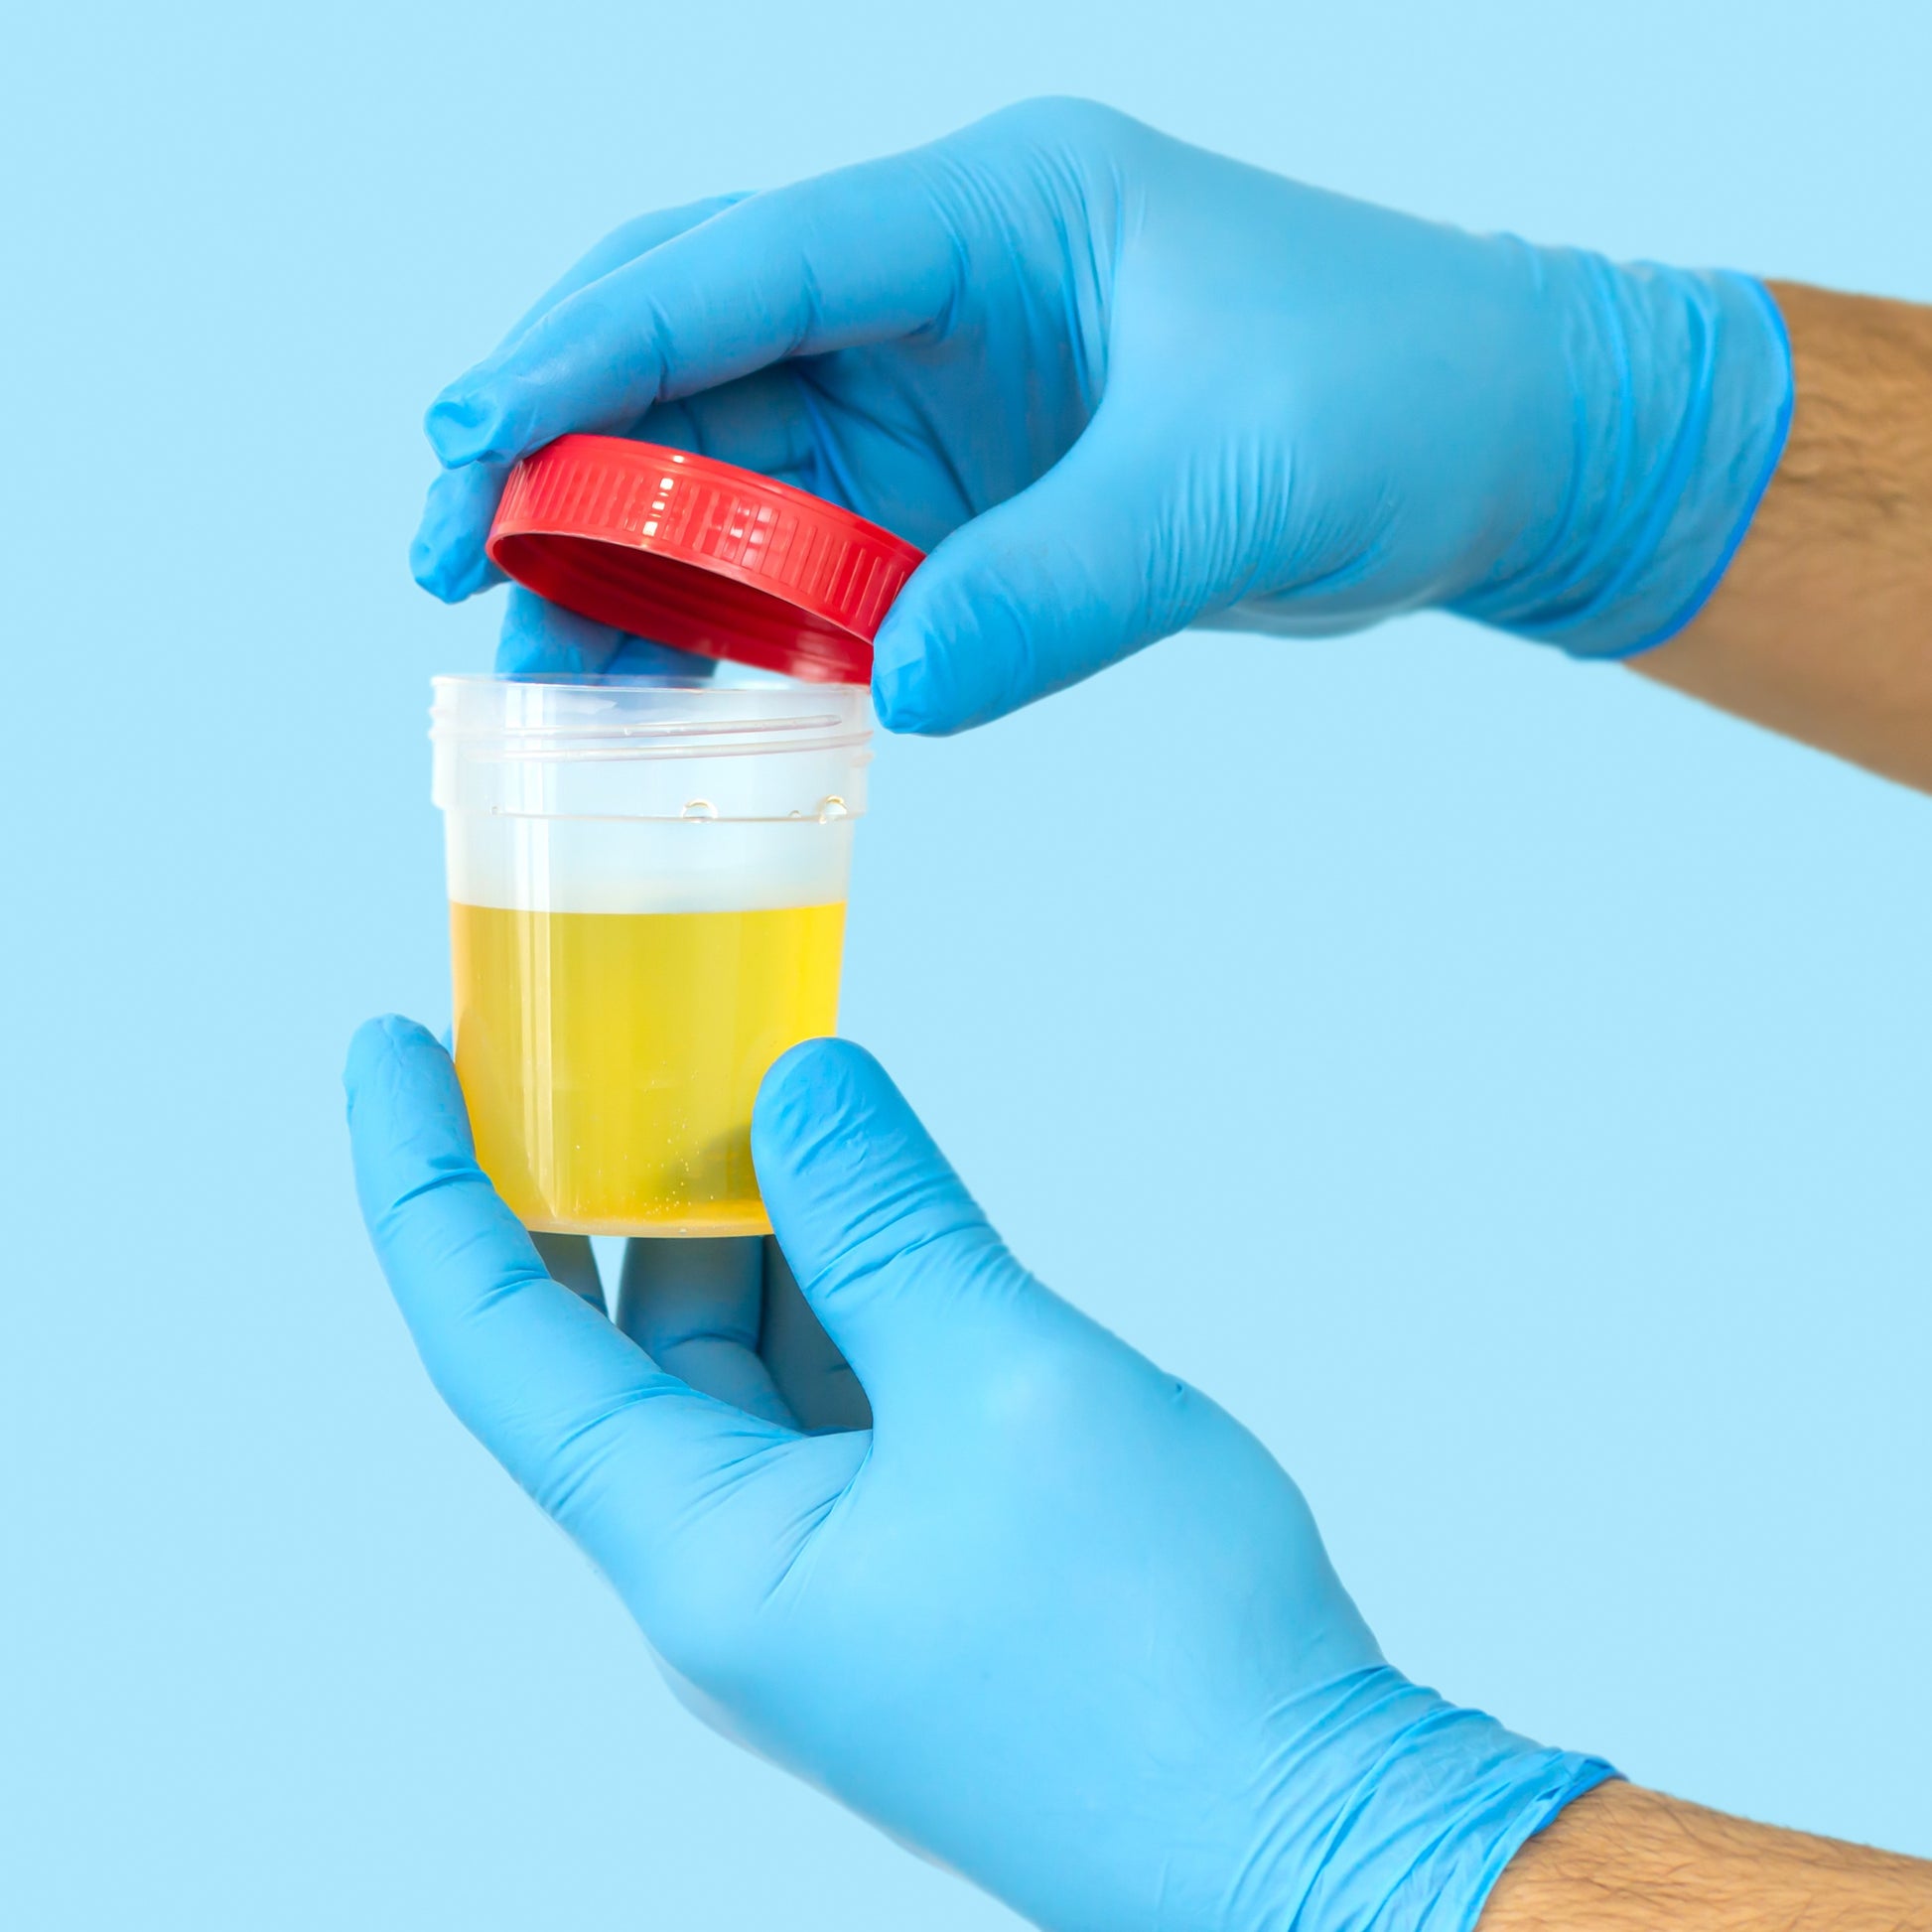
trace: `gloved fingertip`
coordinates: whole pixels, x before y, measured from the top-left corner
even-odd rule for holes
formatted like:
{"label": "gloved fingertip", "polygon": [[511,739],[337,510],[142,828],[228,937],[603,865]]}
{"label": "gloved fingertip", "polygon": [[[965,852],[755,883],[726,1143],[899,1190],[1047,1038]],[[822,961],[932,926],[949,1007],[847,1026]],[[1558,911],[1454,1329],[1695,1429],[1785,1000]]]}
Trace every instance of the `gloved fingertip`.
{"label": "gloved fingertip", "polygon": [[344,1064],[344,1084],[352,1105],[356,1092],[367,1084],[376,1074],[399,1058],[414,1056],[425,1049],[441,1055],[447,1062],[448,1055],[427,1029],[403,1016],[388,1013],[362,1022],[351,1037]]}
{"label": "gloved fingertip", "polygon": [[387,1015],[363,1024],[351,1040],[345,1070],[346,1113],[358,1195],[372,1230],[394,1205],[412,1198],[424,1173],[477,1177],[475,1151],[468,1110],[451,1058],[426,1028],[399,1015]]}
{"label": "gloved fingertip", "polygon": [[412,550],[411,566],[412,575],[419,586],[445,604],[454,605],[507,581],[506,575],[480,552],[459,564],[447,556],[435,561],[424,559],[421,569]]}
{"label": "gloved fingertip", "polygon": [[923,629],[890,612],[876,639],[872,685],[875,712],[883,727],[897,734],[938,735],[953,729]]}
{"label": "gloved fingertip", "polygon": [[450,569],[451,560],[443,546],[427,533],[419,531],[409,547],[409,567],[412,578],[418,586],[446,604],[460,603],[471,593],[471,587],[464,579],[464,574]]}
{"label": "gloved fingertip", "polygon": [[[932,1301],[923,1319],[900,1293],[911,1278],[897,1265],[916,1253],[923,1268],[944,1270],[965,1241],[981,1260],[999,1246],[986,1220],[887,1072],[872,1055],[849,1041],[827,1038],[805,1042],[782,1056],[767,1074],[756,1104],[751,1138],[755,1168],[777,1241],[803,1294],[878,1407],[889,1385],[872,1377],[888,1355],[930,1354],[940,1339]],[[867,1317],[866,1307],[899,1311],[883,1328]]]}
{"label": "gloved fingertip", "polygon": [[425,415],[424,432],[439,461],[447,468],[453,469],[497,455],[494,445],[501,431],[501,412],[493,398],[455,384],[436,398]]}
{"label": "gloved fingertip", "polygon": [[478,464],[463,470],[438,474],[432,483],[409,554],[409,568],[417,584],[444,602],[455,604],[503,579],[503,573],[488,559],[485,544],[506,472],[499,466]]}
{"label": "gloved fingertip", "polygon": [[345,1086],[352,1092],[365,1078],[376,1059],[389,1051],[389,1028],[398,1016],[384,1015],[365,1020],[355,1030],[348,1044],[343,1075]]}
{"label": "gloved fingertip", "polygon": [[[873,684],[875,710],[883,727],[899,735],[947,736],[1003,713],[1012,703],[990,701],[981,688],[989,678],[980,639],[960,621],[933,622],[929,600],[921,595],[917,576],[889,614],[876,639]],[[972,675],[962,678],[962,666],[972,666]]]}
{"label": "gloved fingertip", "polygon": [[869,1052],[847,1039],[824,1037],[806,1040],[787,1050],[765,1073],[755,1104],[753,1130],[755,1161],[761,1166],[769,1159],[795,1167],[809,1152],[811,1144],[865,1105],[879,1085],[891,1086],[882,1066]]}
{"label": "gloved fingertip", "polygon": [[922,683],[916,666],[881,662],[876,656],[872,682],[874,711],[882,727],[897,734],[920,734],[931,731],[932,725],[923,701]]}

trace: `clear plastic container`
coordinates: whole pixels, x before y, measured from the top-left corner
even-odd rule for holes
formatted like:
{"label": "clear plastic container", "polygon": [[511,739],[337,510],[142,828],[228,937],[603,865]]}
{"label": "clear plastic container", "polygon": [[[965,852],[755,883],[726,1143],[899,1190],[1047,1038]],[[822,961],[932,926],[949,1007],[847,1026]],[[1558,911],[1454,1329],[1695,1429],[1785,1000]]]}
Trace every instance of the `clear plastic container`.
{"label": "clear plastic container", "polygon": [[454,676],[434,679],[433,795],[445,818],[454,983],[454,1050],[483,1168],[528,1228],[589,1234],[735,1235],[769,1231],[749,1150],[752,1108],[763,1072],[793,1043],[835,1030],[853,831],[863,810],[872,719],[865,686],[670,681],[651,679]]}

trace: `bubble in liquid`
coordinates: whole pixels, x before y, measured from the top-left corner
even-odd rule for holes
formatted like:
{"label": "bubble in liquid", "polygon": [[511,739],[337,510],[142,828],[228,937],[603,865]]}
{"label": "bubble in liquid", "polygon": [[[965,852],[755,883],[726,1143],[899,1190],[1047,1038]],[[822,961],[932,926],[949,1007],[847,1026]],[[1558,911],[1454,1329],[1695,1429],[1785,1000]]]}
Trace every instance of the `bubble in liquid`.
{"label": "bubble in liquid", "polygon": [[836,794],[830,794],[820,800],[817,817],[821,823],[844,818],[849,815],[849,809],[844,799]]}
{"label": "bubble in liquid", "polygon": [[718,815],[716,806],[709,800],[698,798],[686,802],[682,808],[680,816],[687,820],[715,820]]}

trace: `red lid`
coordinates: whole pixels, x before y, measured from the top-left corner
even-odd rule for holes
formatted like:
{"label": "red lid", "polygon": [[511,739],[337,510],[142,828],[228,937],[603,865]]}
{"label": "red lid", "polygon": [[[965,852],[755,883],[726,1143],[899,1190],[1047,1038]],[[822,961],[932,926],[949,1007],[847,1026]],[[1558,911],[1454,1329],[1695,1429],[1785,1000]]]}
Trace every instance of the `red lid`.
{"label": "red lid", "polygon": [[869,683],[877,626],[923,554],[885,529],[802,490],[695,454],[611,436],[566,435],[519,461],[510,475],[486,544],[488,556],[515,581],[579,615],[669,645],[816,681]]}

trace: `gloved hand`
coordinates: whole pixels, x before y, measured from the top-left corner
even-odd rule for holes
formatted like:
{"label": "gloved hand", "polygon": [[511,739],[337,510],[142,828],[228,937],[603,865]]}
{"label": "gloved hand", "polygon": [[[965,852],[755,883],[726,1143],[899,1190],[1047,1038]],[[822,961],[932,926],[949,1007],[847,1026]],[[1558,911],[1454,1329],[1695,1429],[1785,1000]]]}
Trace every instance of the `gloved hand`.
{"label": "gloved hand", "polygon": [[[1358,204],[1194,149],[1090,103],[1045,100],[1004,112],[933,146],[764,194],[648,216],[605,240],[428,413],[427,432],[443,464],[411,559],[420,583],[453,601],[494,580],[482,545],[509,462],[568,430],[625,433],[726,459],[837,499],[930,551],[878,636],[874,696],[894,729],[945,732],[1001,714],[1195,621],[1320,633],[1435,605],[1594,655],[1625,654],[1666,638],[1695,613],[1726,562],[1782,450],[1792,387],[1782,324],[1765,290],[1742,276],[1615,267],[1595,256],[1463,232]],[[508,620],[501,668],[625,668],[636,659],[615,632],[558,620],[519,596]]]}
{"label": "gloved hand", "polygon": [[357,1187],[377,1251],[431,1375],[459,1415],[609,1576],[640,1623],[675,1691],[697,1714],[1051,1928],[1337,1932],[1402,1925],[1464,1932],[1512,1852],[1566,1803],[1610,1774],[1602,1763],[1536,1747],[1390,1669],[1330,1568],[1301,1493],[1252,1436],[1223,1412],[1049,1293],[1010,1255],[878,1065],[851,1044],[815,1040],[788,1053],[765,1079],[752,1137],[763,1195],[802,1294],[870,1396],[872,1427],[801,1434],[768,1363],[752,1245],[649,1243],[627,1325],[653,1341],[657,1358],[555,1280],[478,1168],[450,1059],[422,1029],[392,1018],[357,1034],[346,1072]]}

